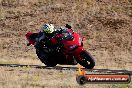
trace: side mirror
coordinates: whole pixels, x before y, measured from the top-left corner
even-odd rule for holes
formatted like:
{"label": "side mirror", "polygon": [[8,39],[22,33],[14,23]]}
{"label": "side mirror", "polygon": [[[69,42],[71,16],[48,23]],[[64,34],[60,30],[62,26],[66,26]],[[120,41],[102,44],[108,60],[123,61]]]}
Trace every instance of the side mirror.
{"label": "side mirror", "polygon": [[65,27],[69,29],[73,28],[68,24],[66,24]]}

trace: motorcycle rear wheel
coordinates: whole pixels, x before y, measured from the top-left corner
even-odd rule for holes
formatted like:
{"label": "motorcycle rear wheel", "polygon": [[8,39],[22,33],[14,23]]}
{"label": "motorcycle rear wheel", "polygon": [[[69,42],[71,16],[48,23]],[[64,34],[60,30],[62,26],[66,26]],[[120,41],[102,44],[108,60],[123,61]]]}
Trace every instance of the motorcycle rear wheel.
{"label": "motorcycle rear wheel", "polygon": [[95,63],[94,59],[91,55],[91,54],[86,51],[84,51],[80,53],[80,55],[83,60],[79,61],[81,60],[77,60],[79,64],[88,69],[92,69],[95,65]]}
{"label": "motorcycle rear wheel", "polygon": [[[36,53],[41,62],[43,63],[48,67],[53,67],[57,65],[57,64],[54,60],[53,62],[53,58],[49,58],[45,56],[47,55],[42,54],[43,51],[39,50],[36,50]],[[41,52],[41,53],[40,54],[40,52]]]}

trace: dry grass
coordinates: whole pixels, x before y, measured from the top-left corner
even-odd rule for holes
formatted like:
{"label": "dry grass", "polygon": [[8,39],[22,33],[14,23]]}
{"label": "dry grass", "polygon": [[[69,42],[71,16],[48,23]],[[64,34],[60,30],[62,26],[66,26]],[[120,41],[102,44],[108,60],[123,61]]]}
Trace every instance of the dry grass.
{"label": "dry grass", "polygon": [[11,88],[98,88],[96,87],[101,88],[126,88],[126,87],[130,88],[132,87],[131,84],[117,84],[113,85],[107,84],[86,84],[82,86],[81,86],[76,83],[76,78],[75,80],[77,72],[72,70],[68,70],[54,69],[39,69],[27,67],[14,67],[16,68],[8,67],[0,67],[1,72],[0,77],[0,83],[1,87],[0,88],[8,88],[6,87]]}
{"label": "dry grass", "polygon": [[[84,46],[96,59],[96,64],[95,68],[114,69],[132,70],[132,13],[132,4],[131,0],[74,0],[44,0],[0,0],[1,4],[0,5],[0,51],[1,49],[0,58],[0,63],[19,64],[37,64],[41,65],[41,62],[37,60],[37,55],[36,57],[35,51],[33,47],[26,47],[25,33],[29,31],[38,32],[40,27],[43,23],[47,23],[49,22],[54,23],[57,27],[68,23],[72,25],[75,31],[76,31],[86,38],[84,42]],[[51,84],[46,82],[46,79],[41,79],[36,82],[28,81],[31,79],[21,81],[22,77],[16,76],[18,75],[14,75],[18,73],[20,68],[10,68],[1,68],[0,79],[2,76],[2,82],[0,84],[3,88],[9,86],[12,88],[17,87],[15,88],[36,87],[40,87],[41,88],[57,86],[62,87],[68,87],[75,88],[81,86],[76,85],[74,78],[76,71],[69,75],[67,72],[67,78],[65,78],[65,74],[63,74],[62,78],[58,79],[59,81],[48,79],[48,74],[45,76],[39,72],[43,73],[49,70],[31,69],[31,71],[37,70],[36,75],[37,73],[41,74],[41,77],[46,77]],[[59,71],[51,71],[53,73],[51,76],[55,76],[59,77],[60,75]],[[103,87],[115,88],[114,85],[104,85]],[[13,71],[5,71],[5,69],[13,69]],[[72,76],[71,80],[72,84],[70,84],[69,79]],[[97,85],[94,87],[98,86],[102,88],[102,85]],[[30,79],[34,75],[30,75]],[[6,77],[2,75],[8,75]],[[54,74],[57,72],[59,74]],[[15,77],[12,79],[10,78]],[[66,80],[62,81],[59,80]]]}

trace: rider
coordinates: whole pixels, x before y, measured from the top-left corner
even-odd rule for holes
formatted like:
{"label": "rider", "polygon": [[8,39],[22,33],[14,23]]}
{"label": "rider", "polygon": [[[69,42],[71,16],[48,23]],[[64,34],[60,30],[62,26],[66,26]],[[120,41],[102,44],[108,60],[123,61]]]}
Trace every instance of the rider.
{"label": "rider", "polygon": [[54,36],[54,25],[52,24],[44,24],[43,26],[42,24],[41,30],[38,34],[37,39],[36,37],[36,41],[35,48],[37,48],[41,45],[39,43],[43,41],[46,42],[51,38]]}
{"label": "rider", "polygon": [[[55,45],[57,43],[56,39],[52,38],[54,37],[56,33],[61,33],[60,30],[57,30],[55,29],[53,24],[45,24],[43,25],[42,26],[41,30],[38,34],[38,38],[37,36],[36,41],[35,48],[38,48],[39,47],[39,43],[42,41],[45,41],[47,45],[48,44],[50,46]],[[67,24],[64,26],[69,29],[71,29],[71,26]]]}

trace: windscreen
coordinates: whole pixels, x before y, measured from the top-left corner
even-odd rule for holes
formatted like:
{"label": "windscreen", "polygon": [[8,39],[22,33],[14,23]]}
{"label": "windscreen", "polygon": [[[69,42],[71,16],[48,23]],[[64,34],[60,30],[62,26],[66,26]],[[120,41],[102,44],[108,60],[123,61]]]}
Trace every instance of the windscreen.
{"label": "windscreen", "polygon": [[66,40],[70,40],[68,41],[73,40],[74,37],[72,35],[69,31],[65,30],[62,31],[63,39]]}

